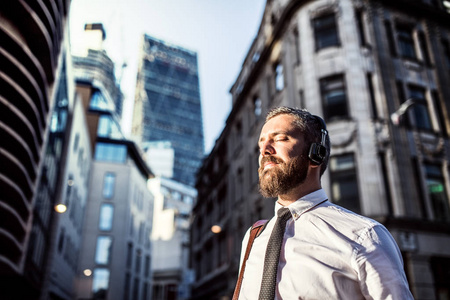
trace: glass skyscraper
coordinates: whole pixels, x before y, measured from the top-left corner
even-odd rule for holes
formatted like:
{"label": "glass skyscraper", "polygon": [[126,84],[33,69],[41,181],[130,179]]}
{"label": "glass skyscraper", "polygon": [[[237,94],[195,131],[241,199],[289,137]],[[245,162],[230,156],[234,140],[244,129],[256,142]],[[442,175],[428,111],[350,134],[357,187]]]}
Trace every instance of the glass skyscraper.
{"label": "glass skyscraper", "polygon": [[[193,186],[195,182],[195,175],[201,163],[204,152],[204,142],[198,72],[197,53],[165,42],[146,35],[144,35],[139,66],[132,126],[132,134],[139,137],[143,144],[151,145],[155,142],[170,142],[174,151],[173,180]],[[152,156],[146,159],[151,162]],[[158,174],[158,169],[153,171]]]}

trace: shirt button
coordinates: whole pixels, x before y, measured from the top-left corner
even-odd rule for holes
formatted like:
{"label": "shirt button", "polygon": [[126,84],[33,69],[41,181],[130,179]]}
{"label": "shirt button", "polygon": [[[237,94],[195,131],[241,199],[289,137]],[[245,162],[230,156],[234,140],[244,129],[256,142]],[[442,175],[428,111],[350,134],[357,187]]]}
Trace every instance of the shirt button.
{"label": "shirt button", "polygon": [[298,218],[298,214],[296,213],[294,213],[293,216],[294,218]]}

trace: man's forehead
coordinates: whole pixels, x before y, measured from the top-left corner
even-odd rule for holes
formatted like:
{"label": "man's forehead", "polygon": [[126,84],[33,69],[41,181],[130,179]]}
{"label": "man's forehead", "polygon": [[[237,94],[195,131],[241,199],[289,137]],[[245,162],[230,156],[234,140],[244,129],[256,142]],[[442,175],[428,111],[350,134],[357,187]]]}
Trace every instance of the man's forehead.
{"label": "man's forehead", "polygon": [[285,130],[283,131],[294,129],[296,128],[295,123],[295,117],[290,115],[282,114],[284,115],[279,115],[272,118],[265,123],[261,131],[261,133],[265,132],[266,131],[274,131]]}
{"label": "man's forehead", "polygon": [[290,115],[279,115],[267,121],[264,125],[261,131],[260,136],[260,140],[266,135],[289,134],[293,135],[294,134],[301,134],[300,129],[296,126],[295,121],[295,117]]}

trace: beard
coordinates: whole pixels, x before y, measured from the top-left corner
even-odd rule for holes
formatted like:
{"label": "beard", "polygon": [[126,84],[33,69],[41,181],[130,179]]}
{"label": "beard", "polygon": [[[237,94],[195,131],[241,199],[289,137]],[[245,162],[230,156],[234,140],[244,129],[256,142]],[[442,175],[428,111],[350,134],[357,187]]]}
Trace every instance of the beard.
{"label": "beard", "polygon": [[[261,162],[261,166],[258,170],[259,176],[259,182],[260,192],[264,198],[269,198],[276,197],[287,193],[294,188],[303,183],[306,179],[308,171],[308,160],[302,155],[290,159],[292,160],[285,162],[281,159],[275,157],[269,156],[262,158]],[[264,163],[269,161],[278,164],[268,170],[264,170]]]}

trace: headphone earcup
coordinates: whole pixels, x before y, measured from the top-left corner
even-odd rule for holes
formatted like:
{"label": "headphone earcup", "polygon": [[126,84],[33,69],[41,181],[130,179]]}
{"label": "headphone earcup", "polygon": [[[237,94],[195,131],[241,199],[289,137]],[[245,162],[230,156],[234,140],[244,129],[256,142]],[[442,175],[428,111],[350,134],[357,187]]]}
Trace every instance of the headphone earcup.
{"label": "headphone earcup", "polygon": [[308,157],[313,163],[318,165],[322,164],[326,156],[327,152],[326,148],[322,145],[317,143],[312,143],[309,151]]}

